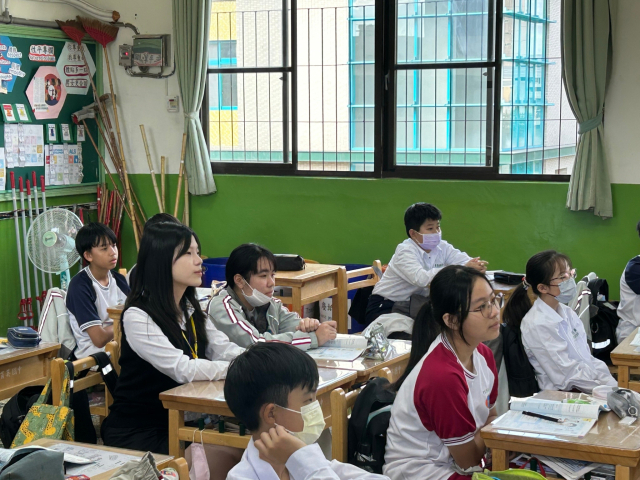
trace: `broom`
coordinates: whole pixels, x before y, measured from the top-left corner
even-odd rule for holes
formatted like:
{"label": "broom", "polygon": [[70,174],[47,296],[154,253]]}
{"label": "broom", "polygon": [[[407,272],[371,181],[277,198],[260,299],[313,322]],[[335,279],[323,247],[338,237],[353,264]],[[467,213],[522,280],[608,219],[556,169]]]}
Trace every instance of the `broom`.
{"label": "broom", "polygon": [[[110,93],[114,96],[114,91],[110,66],[110,62],[107,47],[108,44],[115,40],[119,32],[119,28],[102,22],[96,19],[92,19],[78,16],[77,19],[82,25],[87,33],[103,47],[109,81]],[[114,97],[113,105],[116,128],[118,139],[118,143],[121,157],[124,158],[119,119],[116,102]]]}

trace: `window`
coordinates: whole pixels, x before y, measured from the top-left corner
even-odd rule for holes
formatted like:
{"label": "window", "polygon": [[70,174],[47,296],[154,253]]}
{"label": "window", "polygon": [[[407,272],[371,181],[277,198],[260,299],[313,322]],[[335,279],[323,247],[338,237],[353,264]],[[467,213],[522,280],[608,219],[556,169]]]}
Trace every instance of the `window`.
{"label": "window", "polygon": [[[370,0],[324,0],[321,6],[301,5],[295,0],[257,0],[212,1],[211,34],[209,40],[208,124],[210,151],[215,172],[357,176],[396,176],[438,178],[539,178],[531,175],[548,175],[561,180],[572,170],[578,129],[562,86],[560,54],[560,0],[398,0],[384,4]],[[501,25],[496,25],[496,6],[502,8]]]}

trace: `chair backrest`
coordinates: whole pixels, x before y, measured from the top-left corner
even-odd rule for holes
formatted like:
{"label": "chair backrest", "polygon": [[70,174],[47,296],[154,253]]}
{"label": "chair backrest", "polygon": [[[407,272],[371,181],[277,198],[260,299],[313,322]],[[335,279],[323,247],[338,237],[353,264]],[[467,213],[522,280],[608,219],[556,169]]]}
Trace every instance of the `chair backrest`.
{"label": "chair backrest", "polygon": [[[66,368],[64,360],[60,358],[56,358],[51,363],[52,394],[53,405],[58,406],[60,399],[60,392],[62,388],[62,383],[64,376],[64,372]],[[93,386],[103,383],[102,377],[99,372],[90,372],[84,377],[73,381],[73,388],[74,392],[81,391]],[[104,405],[94,406],[90,408],[92,414],[98,415],[105,418],[109,413],[109,407],[113,401],[111,393],[105,385],[105,401]],[[87,357],[73,362],[74,374],[90,369],[98,364],[93,357]],[[105,346],[105,351],[110,354],[112,366],[119,372],[118,358],[117,355],[118,350],[116,342],[113,341]]]}
{"label": "chair backrest", "polygon": [[[372,267],[366,267],[349,271],[347,271],[347,289],[348,291],[370,286],[373,286],[381,279],[375,271],[382,272],[382,265],[380,260],[374,260]],[[349,283],[348,280],[352,278],[362,277],[367,275],[367,279]]]}
{"label": "chair backrest", "polygon": [[190,480],[188,464],[185,459],[181,457],[172,460],[168,463],[167,468],[172,468],[177,471],[179,476],[179,480]]}

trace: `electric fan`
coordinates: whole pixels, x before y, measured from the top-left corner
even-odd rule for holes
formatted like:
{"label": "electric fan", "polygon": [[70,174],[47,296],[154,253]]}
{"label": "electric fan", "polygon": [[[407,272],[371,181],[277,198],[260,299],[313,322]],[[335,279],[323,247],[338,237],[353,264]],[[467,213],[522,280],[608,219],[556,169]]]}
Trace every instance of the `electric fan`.
{"label": "electric fan", "polygon": [[45,272],[59,274],[61,279],[61,288],[66,291],[70,280],[69,268],[81,259],[75,248],[75,238],[78,231],[83,225],[80,219],[73,213],[67,210],[58,208],[52,208],[39,215],[32,224],[27,235],[27,251],[30,259],[36,267]]}

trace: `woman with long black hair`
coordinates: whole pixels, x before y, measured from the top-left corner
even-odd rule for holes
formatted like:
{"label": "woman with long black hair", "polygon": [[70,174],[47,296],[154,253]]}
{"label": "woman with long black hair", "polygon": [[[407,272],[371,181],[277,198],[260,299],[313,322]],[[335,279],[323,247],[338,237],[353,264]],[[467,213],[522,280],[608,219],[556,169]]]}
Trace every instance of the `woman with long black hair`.
{"label": "woman with long black hair", "polygon": [[386,447],[384,473],[392,479],[412,479],[455,480],[479,468],[486,449],[479,430],[498,416],[494,407],[498,390],[498,376],[492,351],[481,342],[498,338],[500,325],[499,315],[503,296],[495,294],[490,283],[480,271],[464,266],[447,266],[437,273],[431,283],[429,300],[417,315],[412,335],[412,350],[406,371],[393,387],[398,392],[392,408]]}
{"label": "woman with long black hair", "polygon": [[200,285],[202,276],[202,260],[200,256],[200,245],[196,234],[186,226],[173,223],[162,223],[145,228],[138,256],[135,276],[121,319],[122,334],[120,363],[121,371],[109,416],[103,422],[101,433],[105,444],[110,446],[168,454],[168,414],[159,399],[160,393],[182,384],[194,381],[211,381],[225,378],[229,361],[245,350],[230,342],[227,336],[215,328],[202,311],[196,296],[196,287]]}

